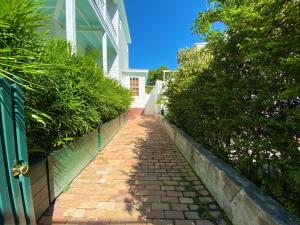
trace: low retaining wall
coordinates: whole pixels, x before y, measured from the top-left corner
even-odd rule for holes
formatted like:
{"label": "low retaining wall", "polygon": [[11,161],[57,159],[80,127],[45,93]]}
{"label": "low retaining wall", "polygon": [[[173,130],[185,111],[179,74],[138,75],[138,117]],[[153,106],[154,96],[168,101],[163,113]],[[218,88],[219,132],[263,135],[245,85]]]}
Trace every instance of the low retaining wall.
{"label": "low retaining wall", "polygon": [[48,208],[51,202],[53,202],[58,195],[63,192],[77,175],[85,168],[88,163],[92,161],[99,152],[101,150],[108,144],[118,131],[127,121],[128,117],[127,112],[104,124],[100,127],[75,141],[67,145],[61,149],[50,154],[47,159],[41,161],[31,166],[30,175],[33,199],[36,218],[39,218]]}
{"label": "low retaining wall", "polygon": [[48,182],[46,164],[47,159],[44,160],[39,162],[30,167],[30,174],[31,186],[32,192],[33,202],[36,218],[39,218],[45,210],[49,207],[50,202],[49,195]]}
{"label": "low retaining wall", "polygon": [[59,194],[65,190],[68,185],[80,172],[90,161],[94,159],[96,155],[99,151],[98,144],[98,128],[75,141],[67,145],[61,149],[49,155],[48,160],[48,177],[50,197],[50,202],[52,202]]}
{"label": "low retaining wall", "polygon": [[169,136],[198,175],[204,184],[214,197],[220,206],[226,213],[231,220],[236,225],[296,225],[296,223],[290,215],[284,210],[282,206],[273,199],[262,194],[258,188],[258,187],[245,178],[238,175],[236,171],[232,168],[196,142],[186,134],[175,126],[169,123],[161,116],[156,117]]}

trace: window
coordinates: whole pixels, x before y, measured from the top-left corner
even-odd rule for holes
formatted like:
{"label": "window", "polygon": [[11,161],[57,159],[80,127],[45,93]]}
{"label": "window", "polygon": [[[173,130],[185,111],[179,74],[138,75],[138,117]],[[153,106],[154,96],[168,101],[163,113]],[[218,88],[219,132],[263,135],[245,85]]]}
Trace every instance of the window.
{"label": "window", "polygon": [[133,96],[139,96],[139,79],[140,78],[130,77],[130,89],[132,93]]}

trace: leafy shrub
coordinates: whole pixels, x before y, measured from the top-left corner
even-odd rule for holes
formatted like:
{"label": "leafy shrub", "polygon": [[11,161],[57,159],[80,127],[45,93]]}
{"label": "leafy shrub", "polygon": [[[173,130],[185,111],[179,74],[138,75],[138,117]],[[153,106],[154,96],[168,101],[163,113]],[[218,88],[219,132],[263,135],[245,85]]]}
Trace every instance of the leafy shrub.
{"label": "leafy shrub", "polygon": [[[171,82],[166,93],[169,99],[168,107],[169,111],[168,118],[179,127],[183,129],[201,143],[258,185],[265,193],[269,194],[279,201],[292,213],[300,217],[300,153],[299,149],[300,111],[300,75],[300,6],[299,1],[267,0],[245,1],[213,1],[212,6],[208,12],[200,13],[194,28],[204,38],[208,41],[208,46],[202,50],[187,50],[179,54],[179,71]],[[209,29],[211,24],[216,21],[220,21],[226,24],[226,31],[223,33]]]}
{"label": "leafy shrub", "polygon": [[19,75],[19,78],[26,74],[31,74],[36,72],[40,69],[40,65],[35,60],[39,53],[38,49],[42,46],[43,34],[38,34],[37,28],[41,26],[44,18],[43,14],[38,12],[39,4],[35,1],[23,0],[25,1],[17,0],[0,0],[0,75],[9,79],[13,79],[12,75]]}
{"label": "leafy shrub", "polygon": [[25,88],[25,107],[28,142],[30,151],[50,151],[81,136],[89,131],[119,115],[128,109],[131,101],[130,91],[120,86],[118,82],[103,76],[102,72],[92,55],[82,56],[78,54],[74,55],[70,54],[70,48],[65,41],[53,40],[47,40],[44,34],[37,33],[36,29],[42,25],[43,14],[35,10],[38,6],[35,1],[27,0],[0,0],[0,24],[3,28],[0,32],[0,75],[12,80],[16,78],[12,75],[17,75]]}
{"label": "leafy shrub", "polygon": [[31,77],[30,81],[34,84],[43,84],[39,87],[32,86],[33,91],[26,91],[27,114],[28,134],[29,141],[31,138],[33,143],[39,143],[43,145],[42,148],[51,149],[55,148],[80,136],[97,127],[101,123],[106,122],[119,115],[128,109],[131,101],[131,97],[129,91],[121,86],[118,82],[104,77],[92,56],[71,55],[66,42],[62,41],[50,41],[45,45],[44,52],[41,58],[46,70],[44,76],[36,75]]}
{"label": "leafy shrub", "polygon": [[145,92],[148,94],[150,94],[153,89],[153,86],[146,86]]}
{"label": "leafy shrub", "polygon": [[147,85],[152,86],[154,86],[157,79],[162,80],[163,80],[163,70],[168,70],[168,67],[166,66],[160,66],[160,67],[154,70],[150,70],[148,76],[147,81]]}

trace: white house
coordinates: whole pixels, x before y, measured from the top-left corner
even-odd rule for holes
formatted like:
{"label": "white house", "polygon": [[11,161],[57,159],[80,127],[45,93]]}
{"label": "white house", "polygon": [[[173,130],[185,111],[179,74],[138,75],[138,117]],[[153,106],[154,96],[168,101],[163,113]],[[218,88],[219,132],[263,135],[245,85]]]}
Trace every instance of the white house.
{"label": "white house", "polygon": [[125,87],[129,88],[130,89],[133,96],[133,102],[131,106],[133,108],[145,108],[145,106],[149,97],[149,95],[147,95],[145,91],[146,83],[148,75],[149,70],[133,69],[123,70],[123,75],[125,78]]}
{"label": "white house", "polygon": [[50,19],[47,23],[46,29],[50,31],[51,36],[68,40],[71,44],[74,52],[79,48],[80,54],[85,54],[91,52],[98,53],[97,63],[103,68],[103,73],[112,78],[117,80],[124,86],[131,90],[134,96],[133,108],[141,108],[145,106],[144,102],[146,81],[148,70],[129,69],[128,45],[131,43],[131,39],[124,2],[124,0],[46,0],[42,8],[50,15]]}

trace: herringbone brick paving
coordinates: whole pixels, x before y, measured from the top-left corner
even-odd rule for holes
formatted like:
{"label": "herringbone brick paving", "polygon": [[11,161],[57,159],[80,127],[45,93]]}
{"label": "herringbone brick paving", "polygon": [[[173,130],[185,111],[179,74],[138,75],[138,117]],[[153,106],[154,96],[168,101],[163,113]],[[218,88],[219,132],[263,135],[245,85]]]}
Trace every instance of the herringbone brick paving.
{"label": "herringbone brick paving", "polygon": [[39,221],[38,225],[90,225],[113,224],[131,224],[194,225],[223,225],[228,224],[223,214],[212,197],[195,174],[154,117],[141,116],[133,120],[130,120],[96,158],[96,159],[87,166],[71,184],[69,190],[60,195],[56,201]]}

